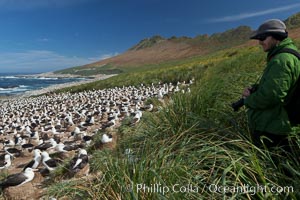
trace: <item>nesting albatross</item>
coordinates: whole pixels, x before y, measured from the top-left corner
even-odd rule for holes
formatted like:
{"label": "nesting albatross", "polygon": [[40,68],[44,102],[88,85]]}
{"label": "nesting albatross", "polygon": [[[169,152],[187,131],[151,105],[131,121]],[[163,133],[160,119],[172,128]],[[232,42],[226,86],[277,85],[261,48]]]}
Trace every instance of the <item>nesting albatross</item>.
{"label": "nesting albatross", "polygon": [[49,152],[44,151],[41,153],[42,157],[42,164],[50,171],[52,171],[56,169],[61,161],[57,159],[51,158],[48,153]]}
{"label": "nesting albatross", "polygon": [[77,156],[76,156],[71,160],[69,164],[70,166],[70,170],[74,172],[74,173],[77,172],[85,167],[88,163],[88,155],[86,150],[84,149],[79,149],[79,152]]}
{"label": "nesting albatross", "polygon": [[7,178],[0,183],[0,186],[3,190],[4,189],[8,187],[15,186],[19,186],[31,181],[34,177],[34,172],[32,168],[26,168],[23,172],[15,174],[10,174],[12,175],[7,176]]}
{"label": "nesting albatross", "polygon": [[24,172],[27,168],[29,168],[36,169],[39,165],[41,161],[41,151],[39,149],[35,149],[34,152],[34,158],[28,163],[27,163],[23,169]]}
{"label": "nesting albatross", "polygon": [[5,160],[0,160],[0,169],[4,169],[10,167],[11,165],[11,155],[7,154],[5,154],[4,159]]}

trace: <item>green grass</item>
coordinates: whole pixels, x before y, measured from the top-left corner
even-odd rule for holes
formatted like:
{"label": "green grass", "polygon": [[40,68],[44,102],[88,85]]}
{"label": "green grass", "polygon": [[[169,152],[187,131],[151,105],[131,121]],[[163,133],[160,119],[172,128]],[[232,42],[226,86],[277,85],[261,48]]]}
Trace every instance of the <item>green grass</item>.
{"label": "green grass", "polygon": [[[300,159],[300,135],[290,136],[296,145],[295,152],[284,157],[280,153],[282,149],[271,151],[256,148],[249,140],[250,134],[247,125],[247,121],[244,109],[237,113],[233,112],[230,106],[232,102],[239,99],[243,88],[252,84],[256,81],[262,72],[266,56],[256,47],[224,50],[203,58],[196,57],[159,68],[155,66],[145,71],[131,72],[113,77],[109,79],[72,88],[72,92],[126,85],[150,84],[152,82],[174,82],[195,79],[195,83],[191,88],[193,93],[187,94],[177,94],[169,98],[167,106],[154,113],[145,113],[138,126],[132,127],[124,125],[119,128],[118,133],[120,139],[116,149],[112,151],[102,150],[92,151],[93,155],[91,166],[93,171],[101,171],[103,175],[97,176],[91,181],[80,183],[66,182],[68,183],[53,184],[48,191],[49,195],[58,197],[67,196],[73,199],[84,197],[86,199],[295,199],[300,198]],[[249,193],[233,192],[213,192],[215,184],[221,188],[235,188],[245,186],[251,187]],[[275,187],[293,186],[294,191],[290,193],[274,193],[270,191]],[[154,184],[160,184],[160,192],[138,189],[141,184],[153,189]],[[267,191],[254,193],[254,189],[257,185],[264,187]],[[183,191],[191,185],[194,190],[188,192],[179,192],[181,186]],[[133,151],[129,156],[124,153],[129,148]],[[62,91],[70,91],[70,88]],[[176,191],[172,191],[174,185]]]}
{"label": "green grass", "polygon": [[93,76],[97,74],[118,74],[123,72],[125,70],[117,68],[110,65],[106,65],[99,67],[100,66],[96,66],[83,68],[80,66],[70,68],[57,71],[53,72],[56,74],[73,74],[83,76]]}

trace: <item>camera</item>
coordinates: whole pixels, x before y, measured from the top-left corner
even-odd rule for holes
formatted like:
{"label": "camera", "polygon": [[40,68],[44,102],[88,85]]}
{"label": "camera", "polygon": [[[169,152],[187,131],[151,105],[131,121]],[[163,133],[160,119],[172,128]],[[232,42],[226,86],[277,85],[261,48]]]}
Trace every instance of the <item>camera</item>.
{"label": "camera", "polygon": [[237,101],[231,104],[231,106],[235,112],[237,112],[241,106],[242,107],[244,104],[244,98],[242,98]]}
{"label": "camera", "polygon": [[[244,107],[244,98],[242,98],[237,101],[231,104],[231,106],[236,113],[243,105]],[[255,92],[257,89],[257,85],[252,86],[250,89],[249,88],[251,94]]]}

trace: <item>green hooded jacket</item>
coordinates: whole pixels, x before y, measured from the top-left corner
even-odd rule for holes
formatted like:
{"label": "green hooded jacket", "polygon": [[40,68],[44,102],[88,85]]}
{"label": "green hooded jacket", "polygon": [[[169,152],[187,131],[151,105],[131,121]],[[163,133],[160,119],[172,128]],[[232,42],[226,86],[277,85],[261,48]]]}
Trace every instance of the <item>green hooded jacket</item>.
{"label": "green hooded jacket", "polygon": [[287,113],[283,107],[285,100],[290,88],[296,83],[296,81],[300,74],[300,62],[297,57],[289,53],[283,53],[275,54],[283,48],[298,49],[290,38],[286,38],[275,47],[268,52],[267,61],[267,65],[257,87],[257,90],[244,100],[244,105],[248,108],[247,112],[250,130],[266,132],[281,135],[289,134],[294,130],[289,121]]}

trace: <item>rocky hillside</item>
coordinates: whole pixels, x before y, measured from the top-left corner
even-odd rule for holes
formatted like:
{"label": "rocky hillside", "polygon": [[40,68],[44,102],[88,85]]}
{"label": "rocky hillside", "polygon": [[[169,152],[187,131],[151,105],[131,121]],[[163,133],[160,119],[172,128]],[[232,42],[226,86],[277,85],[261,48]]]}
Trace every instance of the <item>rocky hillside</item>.
{"label": "rocky hillside", "polygon": [[[89,75],[102,73],[107,74],[121,73],[127,67],[139,67],[148,64],[156,64],[168,61],[184,59],[189,57],[205,55],[216,51],[240,45],[253,45],[257,43],[248,40],[252,32],[251,28],[247,26],[241,26],[234,29],[229,30],[222,33],[215,33],[210,36],[206,34],[204,35],[199,35],[193,38],[187,37],[178,37],[164,38],[158,35],[141,40],[138,44],[132,47],[122,54],[103,60],[86,65],[58,71],[54,73],[66,73],[82,75]],[[298,36],[300,24],[300,13],[292,16],[285,20],[291,36]]]}

